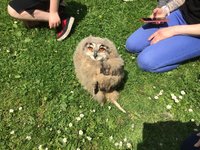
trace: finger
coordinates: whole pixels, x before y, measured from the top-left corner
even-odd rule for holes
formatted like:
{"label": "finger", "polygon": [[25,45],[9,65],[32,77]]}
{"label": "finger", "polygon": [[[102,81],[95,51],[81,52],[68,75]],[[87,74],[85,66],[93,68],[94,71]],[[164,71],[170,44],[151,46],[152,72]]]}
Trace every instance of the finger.
{"label": "finger", "polygon": [[49,27],[51,30],[52,26],[49,22]]}
{"label": "finger", "polygon": [[151,44],[155,44],[160,41],[159,40],[158,38],[154,38],[152,39],[150,44],[153,45]]}
{"label": "finger", "polygon": [[152,34],[148,39],[150,41],[151,40],[155,37],[156,33],[156,32]]}
{"label": "finger", "polygon": [[200,147],[200,139],[194,146],[196,147]]}
{"label": "finger", "polygon": [[156,18],[158,10],[159,9],[154,9],[153,14],[153,18]]}
{"label": "finger", "polygon": [[54,22],[53,28],[56,28],[57,26],[56,22],[55,24]]}
{"label": "finger", "polygon": [[157,24],[161,24],[161,22],[159,21],[157,22],[155,23]]}
{"label": "finger", "polygon": [[59,25],[59,23],[56,23],[56,27],[60,26]]}

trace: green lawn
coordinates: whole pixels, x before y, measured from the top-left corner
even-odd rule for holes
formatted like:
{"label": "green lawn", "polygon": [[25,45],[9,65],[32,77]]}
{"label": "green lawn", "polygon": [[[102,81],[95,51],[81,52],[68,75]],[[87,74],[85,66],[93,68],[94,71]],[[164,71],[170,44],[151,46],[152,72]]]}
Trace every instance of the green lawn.
{"label": "green lawn", "polygon": [[[1,0],[0,9],[0,92],[0,150],[35,150],[39,149],[60,150],[75,150],[79,148],[82,150],[110,150],[121,149],[144,150],[178,150],[181,142],[187,135],[199,129],[200,117],[200,109],[199,105],[200,93],[200,60],[191,61],[182,65],[177,69],[170,72],[159,74],[145,72],[139,69],[136,64],[135,55],[126,52],[124,45],[127,38],[132,32],[142,25],[138,18],[149,15],[151,11],[156,5],[156,1],[148,0],[134,0],[130,2],[124,2],[121,0],[81,0],[67,1],[67,10],[76,18],[76,22],[70,37],[60,43],[55,40],[55,31],[44,28],[26,29],[22,22],[16,21],[9,17],[6,11],[8,0]],[[91,96],[82,88],[75,76],[72,57],[76,47],[80,40],[89,35],[104,37],[108,38],[114,42],[125,62],[126,77],[124,83],[120,89],[120,97],[119,102],[128,113],[124,114],[111,104],[107,103],[104,107],[99,106],[97,102],[93,101]],[[178,98],[178,102],[173,100],[173,94]]]}

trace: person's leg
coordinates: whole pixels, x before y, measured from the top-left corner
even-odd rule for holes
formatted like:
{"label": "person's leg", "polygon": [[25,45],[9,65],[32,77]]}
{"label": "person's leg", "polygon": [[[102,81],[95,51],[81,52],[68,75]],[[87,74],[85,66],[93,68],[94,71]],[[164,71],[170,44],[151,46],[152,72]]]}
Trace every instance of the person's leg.
{"label": "person's leg", "polygon": [[186,23],[183,18],[179,10],[172,12],[168,17],[167,16],[168,22],[160,25],[150,24],[146,24],[137,30],[127,39],[126,43],[126,47],[127,51],[134,53],[138,53],[142,51],[145,48],[150,45],[150,41],[148,41],[148,38],[156,31],[160,28],[171,26],[183,24],[187,24]]}
{"label": "person's leg", "polygon": [[14,18],[21,20],[37,21],[46,21],[47,23],[49,16],[49,12],[41,10],[36,9],[34,10],[26,10],[19,12],[18,12],[13,8],[9,5],[8,5],[7,9],[10,16],[12,16]]}
{"label": "person's leg", "polygon": [[194,133],[192,134],[185,139],[181,145],[181,148],[179,149],[184,150],[199,150],[200,148],[198,147],[196,147],[194,146],[200,138],[198,135],[197,137],[197,133]]}
{"label": "person's leg", "polygon": [[141,27],[137,30],[131,35],[130,35],[126,41],[126,50],[132,53],[139,53],[146,47],[150,45],[150,41],[148,41],[148,39],[153,33],[159,29],[159,26],[158,25],[150,24],[145,24],[145,25]]}
{"label": "person's leg", "polygon": [[180,35],[181,36],[176,36],[169,38],[163,40],[146,48],[139,54],[137,58],[138,66],[142,69],[146,71],[153,72],[163,72],[171,70],[177,68],[179,64],[187,60],[200,56],[200,38],[190,36]]}

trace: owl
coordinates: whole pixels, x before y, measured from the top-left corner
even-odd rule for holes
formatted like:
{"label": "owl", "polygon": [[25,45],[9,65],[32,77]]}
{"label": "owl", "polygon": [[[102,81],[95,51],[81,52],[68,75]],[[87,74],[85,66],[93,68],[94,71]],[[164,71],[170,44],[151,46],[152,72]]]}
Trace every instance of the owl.
{"label": "owl", "polygon": [[121,111],[125,113],[126,111],[118,104],[117,100],[119,96],[119,94],[117,90],[116,91],[117,88],[122,82],[124,75],[124,62],[122,58],[120,57],[114,44],[109,40],[110,39],[97,37],[89,36],[80,41],[80,42],[77,46],[76,50],[74,53],[73,59],[75,70],[76,76],[83,87],[92,95],[94,99],[100,103],[102,105],[107,101],[111,102],[112,103],[118,107]]}

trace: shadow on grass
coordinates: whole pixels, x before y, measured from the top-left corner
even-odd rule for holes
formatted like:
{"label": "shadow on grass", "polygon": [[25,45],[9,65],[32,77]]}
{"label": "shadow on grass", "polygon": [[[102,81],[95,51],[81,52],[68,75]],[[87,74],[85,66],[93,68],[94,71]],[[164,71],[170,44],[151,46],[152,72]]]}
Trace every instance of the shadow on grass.
{"label": "shadow on grass", "polygon": [[184,139],[194,132],[194,129],[200,129],[200,127],[196,126],[195,123],[192,122],[184,123],[176,121],[166,121],[168,122],[149,123],[144,123],[143,128],[143,142],[138,144],[137,150],[179,150],[180,148],[180,146]]}
{"label": "shadow on grass", "polygon": [[67,15],[72,16],[76,19],[75,20],[72,30],[70,34],[73,34],[75,30],[79,23],[80,22],[83,20],[87,13],[87,9],[86,5],[80,4],[82,3],[74,2],[68,2],[65,4],[67,4],[65,8],[65,11]]}

